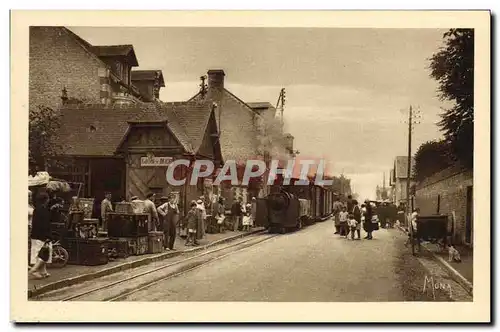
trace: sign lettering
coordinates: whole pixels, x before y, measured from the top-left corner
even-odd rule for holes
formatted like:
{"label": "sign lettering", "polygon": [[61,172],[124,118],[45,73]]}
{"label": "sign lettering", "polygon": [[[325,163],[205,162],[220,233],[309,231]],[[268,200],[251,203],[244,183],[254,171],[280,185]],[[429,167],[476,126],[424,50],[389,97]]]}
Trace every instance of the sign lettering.
{"label": "sign lettering", "polygon": [[146,157],[141,157],[141,166],[144,167],[167,167],[171,162],[172,164],[173,158],[171,157],[155,157],[150,156]]}

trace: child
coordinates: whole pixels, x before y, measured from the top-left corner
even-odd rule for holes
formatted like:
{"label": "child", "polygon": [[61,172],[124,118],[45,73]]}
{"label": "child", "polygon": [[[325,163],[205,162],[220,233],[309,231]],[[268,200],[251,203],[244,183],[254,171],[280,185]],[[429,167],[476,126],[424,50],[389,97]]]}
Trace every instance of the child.
{"label": "child", "polygon": [[348,220],[349,213],[346,210],[346,208],[347,207],[343,206],[341,211],[339,214],[340,227],[341,231],[340,235],[343,236],[347,237],[349,233],[349,228],[347,224]]}
{"label": "child", "polygon": [[190,204],[190,209],[186,217],[186,222],[188,231],[187,236],[186,242],[186,246],[194,245],[198,245],[197,238],[196,238],[199,221],[199,218],[201,218],[201,214],[198,211],[198,205],[196,201],[192,201]]}
{"label": "child", "polygon": [[[351,235],[351,239],[354,240],[355,240],[355,232],[357,228],[357,222],[354,218],[354,216],[353,214],[349,214],[348,219],[348,226],[350,229]],[[358,230],[358,237],[360,237],[360,233],[359,235],[360,230]],[[347,239],[347,234],[346,237]]]}
{"label": "child", "polygon": [[243,219],[242,223],[243,227],[243,231],[249,231],[250,229],[250,212],[248,208],[248,204],[247,206],[245,206],[243,213]]}

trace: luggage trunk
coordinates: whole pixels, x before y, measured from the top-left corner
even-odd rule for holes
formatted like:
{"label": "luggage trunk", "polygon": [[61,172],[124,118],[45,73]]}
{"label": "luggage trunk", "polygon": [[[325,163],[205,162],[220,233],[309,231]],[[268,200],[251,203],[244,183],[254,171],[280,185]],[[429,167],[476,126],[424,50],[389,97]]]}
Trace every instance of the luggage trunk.
{"label": "luggage trunk", "polygon": [[163,232],[149,232],[148,237],[148,251],[150,254],[159,253],[163,252],[164,236]]}
{"label": "luggage trunk", "polygon": [[125,258],[129,257],[130,253],[129,247],[129,243],[127,240],[123,239],[110,239],[109,242],[109,256],[115,258]]}
{"label": "luggage trunk", "polygon": [[128,214],[132,214],[134,213],[134,209],[132,203],[124,202],[119,202],[121,203],[116,203],[115,208],[115,212],[118,213]]}
{"label": "luggage trunk", "polygon": [[128,237],[137,237],[148,236],[148,214],[132,214],[112,213],[108,213],[108,236],[113,238]]}
{"label": "luggage trunk", "polygon": [[121,237],[116,240],[122,240],[127,242],[129,255],[143,255],[148,253],[148,236],[143,236],[139,237]]}
{"label": "luggage trunk", "polygon": [[69,238],[71,239],[66,239],[66,248],[69,254],[68,264],[92,266],[107,264],[109,260],[108,255],[108,239],[98,238],[90,239]]}

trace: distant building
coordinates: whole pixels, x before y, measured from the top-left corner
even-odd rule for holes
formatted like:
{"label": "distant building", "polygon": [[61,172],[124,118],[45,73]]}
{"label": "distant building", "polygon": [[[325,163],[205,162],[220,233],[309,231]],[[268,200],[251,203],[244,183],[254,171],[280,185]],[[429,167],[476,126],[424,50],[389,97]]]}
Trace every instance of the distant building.
{"label": "distant building", "polygon": [[29,49],[29,101],[30,107],[44,106],[56,109],[66,104],[100,104],[108,106],[115,103],[122,104],[136,103],[142,101],[151,101],[159,98],[159,89],[165,86],[161,70],[147,71],[141,71],[136,74],[132,69],[139,66],[134,49],[132,45],[92,45],[65,27],[34,26],[30,28]]}
{"label": "distant building", "polygon": [[412,158],[411,163],[411,173],[410,181],[407,180],[408,174],[408,156],[396,156],[394,163],[394,167],[391,171],[390,181],[392,201],[397,205],[407,202],[407,187],[409,182],[410,188],[415,184],[413,167],[415,162],[414,158]]}

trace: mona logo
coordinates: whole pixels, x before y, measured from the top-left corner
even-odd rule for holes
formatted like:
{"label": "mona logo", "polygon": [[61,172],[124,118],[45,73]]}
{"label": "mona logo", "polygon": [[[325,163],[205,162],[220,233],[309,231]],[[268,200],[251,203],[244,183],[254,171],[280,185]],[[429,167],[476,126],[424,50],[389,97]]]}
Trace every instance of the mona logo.
{"label": "mona logo", "polygon": [[424,281],[423,289],[423,293],[426,293],[426,289],[428,292],[429,288],[432,292],[433,298],[434,300],[435,298],[436,291],[442,291],[449,292],[449,296],[451,299],[452,295],[452,292],[451,285],[448,283],[435,282],[432,276],[431,277],[425,276]]}

